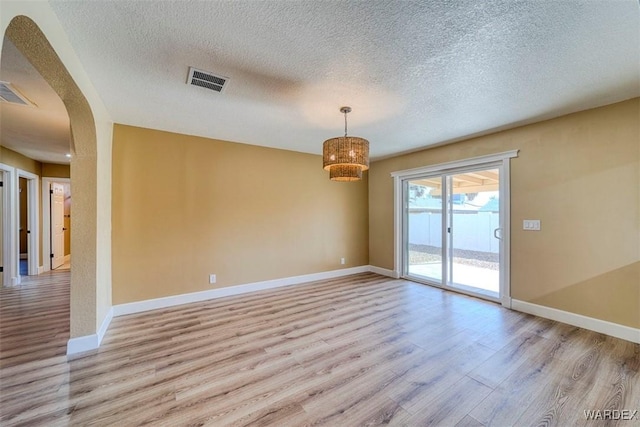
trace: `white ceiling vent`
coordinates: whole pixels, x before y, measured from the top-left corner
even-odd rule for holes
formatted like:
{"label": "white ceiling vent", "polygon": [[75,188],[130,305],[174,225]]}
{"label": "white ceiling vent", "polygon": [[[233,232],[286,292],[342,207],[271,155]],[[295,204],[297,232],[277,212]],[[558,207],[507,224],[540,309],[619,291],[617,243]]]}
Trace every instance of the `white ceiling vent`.
{"label": "white ceiling vent", "polygon": [[5,82],[0,81],[0,102],[5,102],[19,105],[28,106],[34,106],[36,105],[18,91],[11,83]]}
{"label": "white ceiling vent", "polygon": [[214,73],[196,69],[190,66],[187,84],[198,86],[218,92],[222,92],[228,82],[229,78],[213,74]]}

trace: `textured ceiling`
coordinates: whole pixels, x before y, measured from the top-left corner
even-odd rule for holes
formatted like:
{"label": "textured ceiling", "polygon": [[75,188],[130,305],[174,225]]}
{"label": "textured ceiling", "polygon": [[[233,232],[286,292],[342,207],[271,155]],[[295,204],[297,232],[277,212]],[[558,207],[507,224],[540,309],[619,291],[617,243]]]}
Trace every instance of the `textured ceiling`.
{"label": "textured ceiling", "polygon": [[51,163],[68,164],[69,160],[65,155],[70,152],[70,135],[69,118],[63,102],[55,92],[16,47],[5,37],[2,49],[2,61],[0,65],[0,80],[8,82],[36,106],[25,106],[0,102],[0,117],[1,141],[2,145],[26,156],[39,161]]}
{"label": "textured ceiling", "polygon": [[[50,2],[78,56],[114,120],[119,123],[319,154],[323,140],[342,134],[343,120],[338,107],[350,104],[349,133],[370,139],[372,157],[376,158],[608,104],[640,95],[640,14],[638,0],[586,1],[454,1],[438,0],[404,1],[171,1],[142,2],[126,1],[54,1]],[[185,84],[189,65],[231,78],[223,94]]]}

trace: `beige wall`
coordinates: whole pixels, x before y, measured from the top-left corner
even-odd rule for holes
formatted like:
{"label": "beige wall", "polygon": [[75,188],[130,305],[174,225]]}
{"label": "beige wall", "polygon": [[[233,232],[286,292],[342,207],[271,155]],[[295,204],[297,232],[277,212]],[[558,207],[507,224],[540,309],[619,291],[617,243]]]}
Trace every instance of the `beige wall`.
{"label": "beige wall", "polygon": [[42,163],[42,177],[61,178],[70,178],[70,165],[53,164],[47,163]]}
{"label": "beige wall", "polygon": [[[320,156],[221,141],[120,125],[114,128],[113,157],[113,303],[118,304],[260,281],[332,270],[368,264],[368,239],[367,182],[333,183],[322,168]],[[217,274],[217,284],[208,283],[209,273]],[[340,257],[346,258],[346,265],[340,265]]]}
{"label": "beige wall", "polygon": [[[449,145],[379,161],[372,164],[369,179],[369,214],[370,264],[393,270],[393,190],[391,172],[520,148],[519,157],[511,160],[511,296],[517,299],[638,328],[640,323],[640,98]],[[541,219],[541,232],[522,231],[522,219]]]}
{"label": "beige wall", "polygon": [[[21,154],[0,145],[0,162],[12,167],[37,175],[40,179],[42,176],[42,163],[27,157]],[[20,224],[19,225],[22,230],[19,234],[19,253],[26,253],[27,247],[27,237],[26,230],[27,216],[27,211],[21,208],[26,205],[27,196],[26,181],[20,178],[19,183],[22,189],[19,195],[20,199],[20,206],[21,206],[19,217]],[[43,266],[42,243],[42,233],[43,229],[41,213],[39,211],[38,216],[39,242],[39,266]],[[42,182],[38,179],[36,197],[40,200]]]}
{"label": "beige wall", "polygon": [[0,162],[5,164],[34,174],[42,177],[42,164],[37,161],[27,157],[14,151],[0,145]]}
{"label": "beige wall", "polygon": [[[537,216],[544,221],[541,233],[523,233],[517,228],[513,230],[513,293],[515,297],[624,324],[639,326],[638,205],[640,181],[638,177],[638,99],[631,101],[501,133],[446,147],[374,163],[370,185],[371,212],[370,237],[371,264],[393,268],[391,186],[386,169],[393,170],[518,148],[522,149],[521,158],[514,160],[514,187],[520,191],[513,199],[513,217],[515,225],[525,217]],[[73,167],[74,192],[82,201],[74,206],[74,217],[79,229],[74,235],[74,259],[71,296],[71,337],[95,334],[111,305],[111,197],[121,196],[116,188],[111,189],[111,120],[49,5],[45,2],[0,2],[0,28],[4,33],[15,16],[21,21],[12,35],[22,39],[18,45],[63,99],[71,117],[76,154]],[[584,192],[582,184],[590,184],[602,197],[602,203],[587,203],[580,197]],[[34,34],[32,26],[26,25],[20,15],[32,18],[47,36],[44,44],[42,34]],[[322,260],[333,249],[325,248],[319,253]],[[586,214],[576,207],[595,207]],[[189,177],[190,169],[183,165],[180,169]],[[540,175],[539,184],[530,177],[536,173]],[[54,46],[56,59],[52,59],[50,43]]]}

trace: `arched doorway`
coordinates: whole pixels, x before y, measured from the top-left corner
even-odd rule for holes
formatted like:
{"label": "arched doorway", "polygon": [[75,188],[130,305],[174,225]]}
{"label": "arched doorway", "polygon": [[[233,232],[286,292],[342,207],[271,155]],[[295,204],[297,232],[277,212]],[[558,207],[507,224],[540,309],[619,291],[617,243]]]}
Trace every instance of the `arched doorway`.
{"label": "arched doorway", "polygon": [[[81,80],[83,88],[92,89],[91,85],[74,55],[70,46],[54,14],[46,4],[33,5],[26,2],[14,2],[2,5],[2,29],[5,35],[23,54],[61,98],[69,115],[71,131],[71,180],[74,191],[74,214],[71,219],[74,232],[71,239],[71,245],[76,256],[72,259],[69,353],[76,352],[98,347],[105,329],[110,319],[109,312],[111,304],[110,231],[110,168],[111,120],[94,92],[91,105],[68,70],[68,65]],[[76,63],[63,62],[55,51],[67,52],[66,58],[75,58]],[[52,48],[49,38],[56,41],[56,49]],[[99,125],[94,117],[96,111],[100,119]],[[101,158],[98,162],[99,142]],[[50,37],[44,35],[41,26]]]}

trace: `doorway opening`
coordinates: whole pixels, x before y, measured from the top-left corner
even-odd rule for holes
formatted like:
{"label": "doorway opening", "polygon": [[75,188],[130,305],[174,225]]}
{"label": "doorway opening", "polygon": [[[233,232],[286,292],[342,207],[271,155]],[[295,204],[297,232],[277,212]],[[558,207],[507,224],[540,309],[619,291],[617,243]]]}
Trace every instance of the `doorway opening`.
{"label": "doorway opening", "polygon": [[28,248],[29,244],[28,239],[28,234],[30,233],[30,229],[28,226],[28,217],[29,209],[27,196],[28,190],[28,183],[26,179],[20,176],[19,181],[19,231],[19,271],[20,275],[24,276],[28,275]]}
{"label": "doorway opening", "polygon": [[396,198],[396,270],[400,276],[415,281],[509,305],[509,202],[509,159],[518,155],[515,151],[496,155],[483,157],[394,173]]}
{"label": "doorway opening", "polygon": [[16,191],[17,197],[18,231],[17,245],[14,249],[17,253],[18,268],[17,269],[19,277],[23,276],[39,274],[39,228],[38,217],[39,205],[37,195],[37,189],[39,182],[39,177],[32,173],[17,169],[17,187]]}
{"label": "doorway opening", "polygon": [[71,205],[72,201],[71,192],[71,183],[69,178],[48,178],[44,177],[42,181],[43,230],[43,253],[50,260],[44,263],[44,271],[55,270],[67,270],[71,268]]}

